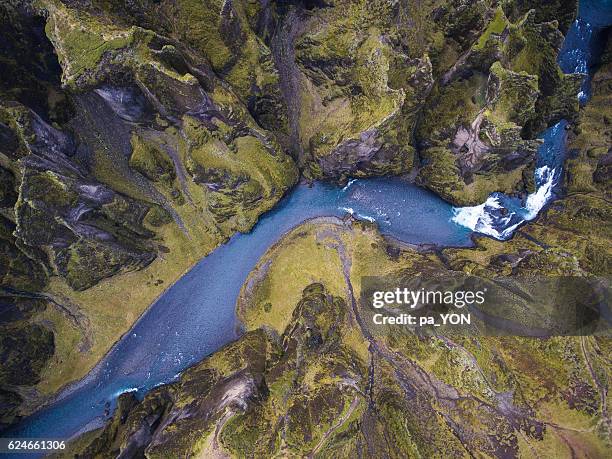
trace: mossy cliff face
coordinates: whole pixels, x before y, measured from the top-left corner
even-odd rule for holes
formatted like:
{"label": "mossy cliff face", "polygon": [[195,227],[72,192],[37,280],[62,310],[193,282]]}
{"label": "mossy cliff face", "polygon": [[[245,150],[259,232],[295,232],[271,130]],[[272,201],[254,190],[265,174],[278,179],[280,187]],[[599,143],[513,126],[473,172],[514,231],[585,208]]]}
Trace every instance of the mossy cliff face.
{"label": "mossy cliff face", "polygon": [[[296,454],[305,454],[327,439],[328,431],[334,431],[340,419],[356,420],[365,407],[361,392],[367,389],[366,368],[355,353],[343,342],[341,333],[346,324],[346,306],[343,300],[329,295],[319,283],[306,287],[285,331],[280,335],[262,329],[246,333],[239,341],[224,348],[185,373],[180,382],[152,392],[138,405],[125,413],[118,410],[113,421],[82,452],[72,451],[68,454],[112,456],[126,452],[138,451],[149,457],[181,457],[198,454],[208,457],[229,450],[236,456],[269,456],[286,448]],[[152,423],[151,412],[158,414]]]}
{"label": "mossy cliff face", "polygon": [[[283,27],[292,29],[277,37],[277,47],[290,46],[292,40],[295,51],[293,62],[282,62],[287,68],[292,85],[290,96],[297,99],[298,105],[292,114],[295,134],[299,139],[300,156],[310,178],[326,177],[337,178],[409,171],[413,164],[414,149],[410,146],[410,133],[414,120],[419,98],[424,98],[432,83],[431,65],[426,55],[412,59],[391,43],[393,4],[385,2],[339,1],[309,13],[293,10],[286,13]],[[289,59],[281,55],[279,59]]]}
{"label": "mossy cliff face", "polygon": [[[3,397],[2,425],[30,411],[65,384],[83,376],[160,293],[192,265],[237,231],[249,231],[261,213],[270,209],[297,180],[298,170],[273,133],[265,130],[259,95],[273,95],[274,76],[258,76],[260,88],[250,83],[251,69],[236,77],[227,63],[211,62],[202,43],[179,43],[168,25],[141,17],[147,29],[119,19],[123,8],[118,4],[109,16],[96,3],[86,6],[72,2],[4,2],[0,9],[3,28],[12,31],[0,40],[2,73],[11,76],[0,84],[0,188],[2,311],[23,308],[35,300],[39,306],[29,315],[7,321],[2,327],[2,358],[8,373],[31,359],[27,377],[0,380]],[[248,2],[240,8],[241,27],[255,27],[257,11],[247,8]],[[261,59],[240,63],[274,71]],[[230,48],[253,58],[241,43]],[[243,38],[256,47],[258,38]],[[283,117],[281,109],[271,109],[271,113]],[[190,16],[182,9],[182,19]]]}
{"label": "mossy cliff face", "polygon": [[591,98],[586,106],[582,110],[572,133],[572,137],[569,145],[570,157],[566,163],[566,186],[569,193],[601,193],[604,197],[609,198],[611,190],[612,171],[611,167],[612,161],[611,147],[612,143],[612,130],[611,126],[612,114],[610,107],[612,103],[612,39],[609,37],[606,49],[602,55],[600,67],[594,76],[591,86]]}
{"label": "mossy cliff face", "polygon": [[340,180],[353,176],[409,173],[420,168],[419,181],[455,204],[476,204],[493,191],[520,192],[530,189],[534,155],[538,144],[533,137],[562,117],[571,117],[577,109],[576,95],[580,77],[564,76],[555,61],[565,31],[575,14],[576,4],[564,2],[539,6],[529,2],[430,2],[346,1],[331,2],[279,4],[274,11],[278,22],[271,38],[271,49],[280,72],[281,88],[287,102],[290,133],[294,141],[294,152],[307,177]]}
{"label": "mossy cliff face", "polygon": [[[579,236],[564,229],[549,209],[547,227],[552,237],[536,241],[538,227],[526,227],[529,233],[517,235],[509,244],[482,238],[476,248],[423,252],[397,246],[383,239],[372,224],[318,218],[297,228],[267,252],[243,287],[237,310],[247,329],[245,336],[184,373],[179,382],[158,388],[132,407],[118,410],[104,429],[89,434],[68,447],[68,455],[111,457],[136,451],[150,457],[186,456],[273,457],[277,455],[360,457],[461,457],[465,456],[514,457],[555,454],[561,457],[605,457],[610,436],[606,388],[609,383],[610,366],[603,356],[609,351],[610,339],[587,337],[560,337],[545,339],[480,336],[418,336],[398,328],[382,332],[371,326],[367,308],[360,301],[362,276],[433,276],[453,272],[487,275],[610,275],[610,267],[593,269],[579,254],[581,238],[596,241],[598,235]],[[300,255],[300,269],[292,262]]]}
{"label": "mossy cliff face", "polygon": [[73,289],[78,290],[89,288],[101,280],[124,270],[139,269],[149,264],[155,257],[156,248],[147,242],[154,234],[141,224],[149,206],[119,194],[97,182],[89,180],[85,172],[77,166],[71,164],[69,157],[73,152],[74,145],[64,134],[47,124],[35,114],[20,106],[5,108],[3,114],[9,125],[13,123],[25,155],[19,149],[7,152],[8,157],[14,160],[19,168],[19,195],[13,207],[16,227],[13,233],[18,242],[48,255],[41,260],[49,270],[62,276]]}
{"label": "mossy cliff face", "polygon": [[529,190],[538,141],[533,138],[546,127],[563,118],[573,119],[578,109],[577,95],[581,76],[563,74],[556,63],[556,57],[563,38],[556,21],[538,23],[538,13],[533,9],[514,22],[507,18],[501,6],[488,16],[488,23],[479,37],[441,77],[424,109],[422,122],[418,127],[416,136],[424,164],[419,175],[420,182],[453,203],[464,205],[482,202],[493,190],[508,193]]}
{"label": "mossy cliff face", "polygon": [[[155,46],[158,55],[164,63],[184,68],[183,59],[173,46],[178,47],[199,62],[207,62],[207,68],[232,86],[235,93],[262,127],[279,131],[281,135],[287,131],[286,110],[281,97],[278,71],[275,67],[270,50],[265,41],[269,33],[270,12],[268,7],[257,2],[244,0],[228,2],[217,0],[143,1],[139,2],[103,1],[95,0],[78,4],[71,2],[61,2],[78,8],[67,12],[59,2],[42,2],[50,9],[55,9],[56,13],[47,26],[52,35],[56,32],[65,33],[68,40],[63,48],[69,72],[65,75],[66,81],[77,79],[86,80],[96,66],[96,61],[102,58],[108,59],[107,64],[118,62],[110,56],[120,54],[124,47],[151,40],[152,35],[163,36],[165,40],[170,42],[164,50],[163,45]],[[72,27],[74,15],[78,16],[77,22],[82,26]],[[85,52],[76,55],[72,52],[80,49]]]}
{"label": "mossy cliff face", "polygon": [[[178,1],[86,2],[74,12],[55,1],[48,9],[55,11],[46,28],[65,64],[64,81],[81,86],[99,78],[99,59],[114,76],[125,64],[138,67],[142,80],[148,72],[145,63],[152,56],[183,74],[186,70],[200,80],[211,77],[210,71],[233,87],[233,92],[260,126],[274,132],[282,147],[294,156],[307,178],[343,180],[348,177],[407,173],[424,163],[421,181],[456,203],[474,202],[497,186],[507,191],[524,190],[521,170],[529,167],[535,149],[534,134],[574,108],[576,77],[563,78],[554,61],[562,38],[556,23],[564,33],[577,8],[571,1],[540,5],[535,2],[420,2],[417,8],[407,2],[347,0],[324,2]],[[520,118],[507,120],[500,108],[483,122],[475,119],[486,104],[487,83],[493,63],[499,59],[505,70],[528,75],[502,78],[512,88],[527,89],[522,99],[531,98]],[[189,68],[204,61],[209,64],[204,76]],[[457,85],[467,85],[469,94],[457,101]],[[481,140],[487,145],[485,153],[473,152],[471,146]],[[474,183],[462,197],[456,190],[461,183]],[[521,102],[502,95],[508,105],[520,106]],[[469,157],[459,152],[468,141]],[[438,126],[432,121],[442,117],[446,125]],[[490,96],[493,105],[498,94],[495,87]],[[463,139],[466,130],[471,132],[470,139]],[[450,173],[435,174],[437,169]]]}

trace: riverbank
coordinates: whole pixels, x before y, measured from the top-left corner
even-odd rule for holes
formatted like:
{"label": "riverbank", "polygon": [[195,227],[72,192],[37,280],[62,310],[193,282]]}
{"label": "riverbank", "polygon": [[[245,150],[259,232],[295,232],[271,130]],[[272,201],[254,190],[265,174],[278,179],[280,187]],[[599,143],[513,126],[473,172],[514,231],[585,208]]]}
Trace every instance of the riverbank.
{"label": "riverbank", "polygon": [[[364,441],[379,454],[395,452],[430,454],[454,452],[470,454],[485,450],[517,456],[528,454],[543,456],[555,450],[559,455],[604,457],[609,437],[606,395],[597,378],[610,372],[605,360],[611,340],[592,337],[556,337],[545,340],[512,336],[419,336],[399,329],[375,330],[367,321],[367,308],[360,302],[361,279],[367,275],[412,276],[418,273],[436,276],[455,272],[485,276],[599,275],[583,243],[590,241],[608,259],[612,259],[609,246],[597,245],[609,235],[602,220],[572,197],[556,202],[540,217],[547,222],[530,222],[508,242],[481,237],[474,248],[447,248],[426,254],[408,248],[393,251],[375,226],[368,222],[337,218],[312,219],[292,229],[266,250],[242,286],[236,309],[246,328],[243,336],[181,373],[176,381],[151,390],[140,403],[129,394],[122,396],[121,409],[103,431],[94,434],[105,442],[85,442],[90,451],[103,451],[109,446],[125,450],[134,444],[160,456],[196,455],[213,442],[216,450],[231,456],[270,456],[277,451],[298,451],[304,456],[315,450],[337,455],[357,450]],[[580,227],[592,226],[588,239],[566,227],[559,218],[571,209],[570,219]],[[148,435],[141,444],[132,433],[139,429]],[[144,423],[148,416],[157,416],[159,424]],[[532,242],[536,236],[547,244]]]}
{"label": "riverbank", "polygon": [[[91,375],[61,398],[17,427],[29,435],[70,435],[89,425],[104,423],[118,395],[134,388],[141,395],[164,383],[176,381],[183,372],[236,337],[235,301],[254,266],[259,266],[257,277],[251,277],[250,295],[244,295],[258,315],[245,322],[245,328],[266,326],[284,334],[292,315],[292,307],[301,302],[309,285],[322,283],[331,296],[349,301],[353,315],[359,276],[377,269],[397,268],[398,259],[406,263],[405,269],[413,269],[413,261],[440,269],[500,275],[540,272],[552,275],[596,275],[609,272],[609,236],[606,232],[607,211],[605,184],[608,179],[606,152],[582,147],[580,153],[589,157],[587,170],[571,164],[567,175],[574,190],[582,186],[581,195],[569,193],[567,198],[548,207],[542,219],[521,229],[521,233],[505,244],[478,239],[474,248],[439,248],[432,253],[418,253],[409,247],[391,250],[371,223],[352,223],[348,230],[325,224],[293,228],[316,215],[343,215],[347,213],[376,224],[381,234],[418,244],[471,245],[470,232],[451,222],[452,208],[435,196],[390,178],[351,181],[342,189],[317,182],[309,191],[300,186],[259,221],[251,233],[236,235],[219,247],[216,233],[203,247],[211,253],[173,283],[181,270],[165,272],[173,282],[145,313],[143,303],[155,299],[153,292],[164,290],[154,261],[150,278],[146,277],[147,269],[121,274],[137,288],[122,284],[117,289],[105,280],[87,290],[74,294],[91,303],[95,324],[107,347],[116,342]],[[262,189],[238,174],[205,171],[188,162],[195,172],[194,180],[215,180],[225,176],[231,184],[227,189],[216,183],[204,182],[212,195],[201,201],[221,218],[232,215],[241,229],[246,227]],[[74,330],[57,328],[62,337],[58,344],[56,365],[92,366],[96,362],[71,361],[71,356],[81,347],[82,340]],[[219,145],[191,117],[184,123],[200,133],[191,138],[190,152],[205,164]],[[422,369],[454,387],[454,367],[444,360],[437,370],[425,361]],[[483,103],[479,97],[469,98],[469,91],[483,91],[485,79],[479,74],[459,99],[471,108]],[[543,26],[557,42],[560,36],[554,23],[538,25],[528,20],[534,13],[529,13],[519,27],[526,33]],[[231,152],[245,142],[225,144],[232,172],[241,170]],[[493,65],[489,76],[504,79],[518,72]],[[484,42],[502,40],[501,30],[488,30]],[[126,300],[139,306],[125,315],[121,308]],[[383,347],[376,345],[378,359],[391,360]],[[606,121],[605,99],[599,111],[591,114]],[[275,188],[264,178],[266,196],[275,195]],[[126,330],[130,321],[136,324],[117,341],[117,330]],[[60,296],[68,293],[54,280],[51,284]],[[400,384],[418,377],[418,373],[399,377]],[[359,357],[367,357],[367,348],[361,344],[356,352]],[[76,377],[56,371],[45,378]],[[351,250],[373,257],[369,265]],[[237,201],[246,206],[236,216],[233,210]],[[566,407],[556,404],[552,409],[567,416]],[[456,182],[439,184],[456,192]],[[101,354],[99,343],[92,339],[92,349]],[[81,218],[81,206],[69,214]],[[561,383],[537,380],[533,383],[551,382],[560,391]],[[224,121],[211,130],[231,126]],[[356,339],[354,330],[342,339]],[[168,252],[159,245],[160,259]],[[52,310],[43,319],[56,319]],[[495,18],[503,18],[503,12],[497,10]],[[111,312],[103,307],[109,303],[114,307]],[[499,21],[492,21],[491,28],[499,27]],[[484,118],[478,114],[478,130]],[[246,150],[237,155],[245,160]],[[446,131],[441,142],[448,143]],[[193,242],[184,242],[187,251]],[[590,364],[592,355],[583,357]],[[463,133],[454,139],[465,140]],[[521,79],[533,78],[520,73]],[[361,144],[349,144],[357,150]],[[364,135],[363,142],[373,140]],[[244,133],[236,127],[236,135]]]}

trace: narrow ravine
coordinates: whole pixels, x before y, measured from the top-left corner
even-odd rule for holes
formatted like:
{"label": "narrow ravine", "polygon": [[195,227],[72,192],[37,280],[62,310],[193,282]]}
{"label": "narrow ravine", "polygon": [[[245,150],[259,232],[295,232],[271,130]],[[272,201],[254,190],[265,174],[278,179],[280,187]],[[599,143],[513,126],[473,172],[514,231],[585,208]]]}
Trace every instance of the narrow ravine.
{"label": "narrow ravine", "polygon": [[[508,239],[520,225],[535,218],[540,210],[553,198],[560,180],[565,151],[567,121],[561,121],[544,132],[536,167],[536,191],[523,201],[497,192],[479,206],[456,209],[435,195],[397,178],[383,178],[352,181],[344,188],[318,183],[311,186],[300,184],[270,212],[264,215],[250,233],[236,235],[201,261],[158,299],[132,328],[84,379],[61,393],[53,403],[2,435],[12,437],[67,438],[102,425],[107,419],[119,394],[135,390],[140,395],[157,386],[174,380],[182,371],[236,338],[238,334],[235,307],[236,299],[245,280],[267,249],[294,227],[309,219],[324,216],[344,217],[348,213],[359,219],[375,222],[383,234],[410,244],[432,244],[440,246],[470,246],[473,231],[501,239]],[[596,54],[596,39],[586,39],[585,34],[595,34],[597,27],[581,17],[574,23],[568,37],[575,37],[565,44],[558,62],[564,63],[568,54],[575,57],[573,66],[562,64],[564,72],[589,69]],[[415,375],[416,369],[409,367],[398,371],[417,380],[425,375]],[[577,97],[588,98],[588,80]],[[377,353],[384,356],[388,351],[379,347]]]}
{"label": "narrow ravine", "polygon": [[[555,199],[561,182],[564,162],[566,158],[566,145],[567,139],[566,128],[569,123],[565,120],[561,120],[541,134],[540,138],[543,142],[538,151],[535,173],[536,190],[523,200],[497,192],[491,194],[484,203],[476,206],[454,208],[454,221],[476,232],[490,236],[499,240],[506,240],[513,236],[516,229],[526,222],[534,220],[545,206]],[[579,17],[572,23],[557,60],[562,71],[567,74],[578,73],[585,75],[579,92],[576,97],[583,106],[590,96],[590,83],[593,69],[601,52],[602,38],[606,27],[612,24],[611,10],[605,8],[605,2],[581,1],[580,6]]]}

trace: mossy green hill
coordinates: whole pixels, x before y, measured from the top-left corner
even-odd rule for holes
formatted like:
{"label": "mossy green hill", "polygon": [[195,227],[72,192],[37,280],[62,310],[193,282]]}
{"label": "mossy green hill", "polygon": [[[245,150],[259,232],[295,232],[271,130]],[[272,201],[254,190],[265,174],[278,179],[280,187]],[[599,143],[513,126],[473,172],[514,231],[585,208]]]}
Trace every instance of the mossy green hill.
{"label": "mossy green hill", "polygon": [[[557,51],[576,12],[576,2],[491,1],[434,1],[346,0],[281,2],[168,0],[8,1],[0,5],[0,100],[0,295],[3,306],[0,324],[0,399],[2,428],[38,408],[67,384],[84,376],[161,293],[195,263],[237,231],[248,231],[300,178],[344,181],[349,178],[406,173],[454,204],[478,204],[491,190],[521,193],[531,190],[537,133],[563,117],[571,119],[574,156],[567,162],[567,197],[506,244],[479,237],[476,249],[449,249],[427,254],[393,248],[369,226],[311,224],[304,238],[292,233],[267,255],[276,262],[254,291],[243,291],[238,309],[249,331],[243,338],[188,371],[181,382],[154,391],[140,404],[124,396],[113,423],[81,441],[91,454],[111,455],[126,448],[162,457],[189,452],[260,455],[273,450],[279,455],[350,455],[364,448],[391,454],[390,435],[398,439],[400,455],[435,455],[445,448],[459,455],[480,451],[490,455],[551,450],[597,456],[603,447],[605,411],[599,399],[607,386],[606,342],[565,340],[536,346],[533,342],[421,343],[413,337],[373,345],[357,324],[347,284],[368,271],[365,258],[387,270],[417,270],[426,264],[442,270],[495,274],[527,273],[609,275],[610,90],[609,51],[593,83],[593,100],[579,114],[575,95],[580,77],[562,74],[556,63]],[[151,429],[145,442],[132,438],[152,412],[169,426],[167,431]],[[500,394],[512,390],[517,415],[499,412]],[[453,401],[438,400],[426,386],[426,373]],[[339,256],[339,246],[351,252],[351,267]],[[190,412],[183,424],[167,416]],[[407,381],[414,385],[415,397],[407,396]],[[452,429],[457,422],[466,423],[465,432]],[[536,421],[523,415],[532,405]],[[562,427],[541,423],[548,417]]]}
{"label": "mossy green hill", "polygon": [[[588,275],[592,272],[586,256],[576,256],[577,235],[565,234],[559,225],[549,221],[547,229],[558,236],[546,240],[550,245],[545,248],[531,227],[507,244],[482,238],[476,249],[448,249],[432,252],[416,251],[385,240],[371,224],[318,218],[295,229],[267,253],[244,285],[237,311],[247,330],[242,338],[185,372],[179,382],[155,389],[138,404],[126,393],[114,418],[105,428],[82,438],[69,448],[71,454],[111,456],[135,450],[149,457],[185,456],[274,457],[278,455],[355,457],[360,455],[400,457],[484,455],[490,457],[516,457],[536,455],[603,457],[609,441],[608,404],[605,394],[611,368],[605,358],[610,339],[589,337],[524,338],[512,336],[424,336],[393,327],[383,332],[372,327],[366,306],[359,300],[364,275],[406,276],[475,273],[486,276],[515,273],[525,276],[541,275],[543,264],[550,274]],[[294,269],[295,255],[300,255],[300,270]]]}

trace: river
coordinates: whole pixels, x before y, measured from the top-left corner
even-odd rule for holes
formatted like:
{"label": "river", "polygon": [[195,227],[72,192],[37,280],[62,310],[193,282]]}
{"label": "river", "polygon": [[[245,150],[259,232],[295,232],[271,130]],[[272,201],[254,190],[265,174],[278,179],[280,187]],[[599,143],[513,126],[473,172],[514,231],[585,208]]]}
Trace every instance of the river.
{"label": "river", "polygon": [[22,437],[65,438],[103,423],[106,404],[112,404],[120,393],[136,389],[140,395],[157,385],[171,381],[183,370],[236,338],[235,303],[242,285],[265,251],[291,229],[309,219],[321,216],[345,216],[350,212],[357,218],[376,222],[383,233],[403,241],[418,244],[429,243],[448,246],[466,246],[471,244],[471,231],[453,222],[453,207],[434,194],[397,178],[378,178],[351,181],[345,188],[317,182],[311,188],[301,183],[271,211],[262,216],[251,232],[234,236],[198,263],[162,295],[84,380],[60,395],[54,403],[21,423],[11,434]]}
{"label": "river", "polygon": [[[237,337],[235,305],[240,289],[249,273],[266,250],[287,232],[305,220],[321,216],[344,216],[349,212],[356,218],[376,222],[382,233],[402,241],[415,244],[428,243],[447,246],[470,246],[473,230],[501,239],[507,239],[520,224],[532,219],[553,198],[560,180],[565,148],[565,121],[561,120],[541,135],[545,143],[539,148],[536,172],[537,191],[524,201],[496,193],[480,206],[456,209],[433,194],[398,178],[384,178],[353,180],[344,188],[316,182],[312,187],[300,184],[271,211],[263,215],[250,233],[237,234],[198,263],[159,298],[132,328],[85,378],[60,394],[52,404],[19,423],[16,427],[1,434],[6,437],[66,438],[103,424],[108,417],[118,395],[127,391],[137,391],[140,397],[153,387],[174,380],[179,373]],[[565,72],[588,70],[592,64],[599,42],[600,26],[611,23],[612,2],[606,0],[597,2],[582,2],[581,17],[574,22],[558,59]],[[608,13],[592,16],[591,3]],[[582,103],[588,98],[588,81],[579,96]]]}

